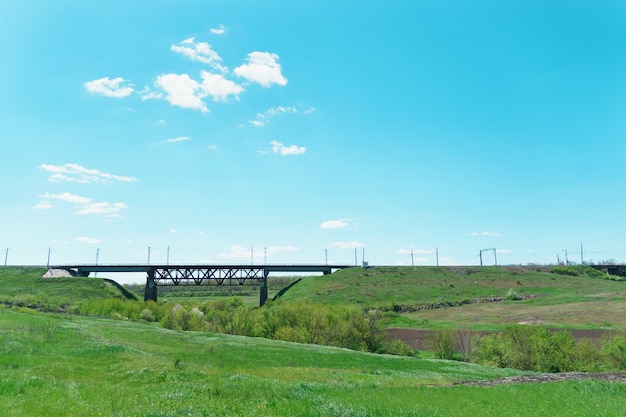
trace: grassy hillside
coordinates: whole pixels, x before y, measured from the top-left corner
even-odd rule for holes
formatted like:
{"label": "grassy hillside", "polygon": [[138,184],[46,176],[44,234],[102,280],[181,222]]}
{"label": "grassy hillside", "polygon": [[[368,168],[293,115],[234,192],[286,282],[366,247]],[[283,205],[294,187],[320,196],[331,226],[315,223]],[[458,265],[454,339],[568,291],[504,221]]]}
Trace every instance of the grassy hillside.
{"label": "grassy hillside", "polygon": [[81,302],[92,300],[111,298],[128,298],[133,296],[114,283],[104,279],[63,277],[51,278],[42,278],[46,270],[42,268],[0,267],[0,303],[12,305],[35,307],[46,310],[70,309]]}
{"label": "grassy hillside", "polygon": [[509,416],[582,415],[609,416],[622,414],[626,384],[591,381],[575,381],[544,384],[504,385],[489,388],[446,385],[454,381],[476,380],[521,374],[517,371],[488,368],[463,363],[369,354],[339,349],[214,334],[170,331],[149,324],[37,313],[25,309],[0,307],[0,400],[3,416],[129,416],[460,416]]}
{"label": "grassy hillside", "polygon": [[604,327],[608,325],[621,328],[626,325],[626,282],[607,279],[603,274],[590,268],[571,267],[558,269],[558,274],[532,268],[506,267],[376,267],[371,269],[353,268],[339,271],[327,276],[311,277],[304,279],[284,294],[282,300],[310,299],[316,302],[335,304],[356,304],[369,307],[409,313],[397,318],[392,324],[404,327],[429,327],[435,321],[480,328],[496,325],[523,322],[535,322],[557,326]]}

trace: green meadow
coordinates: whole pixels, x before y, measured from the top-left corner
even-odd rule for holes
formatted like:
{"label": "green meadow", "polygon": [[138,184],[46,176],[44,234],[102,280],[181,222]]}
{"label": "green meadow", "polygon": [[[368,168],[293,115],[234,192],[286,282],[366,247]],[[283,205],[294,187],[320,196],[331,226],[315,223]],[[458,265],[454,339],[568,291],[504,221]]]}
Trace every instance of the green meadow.
{"label": "green meadow", "polygon": [[[368,353],[339,348],[223,334],[165,329],[159,323],[119,316],[115,319],[79,315],[82,305],[112,298],[119,300],[127,298],[115,285],[101,279],[69,278],[42,279],[43,270],[0,268],[0,409],[3,416],[422,416],[620,416],[626,405],[626,383],[589,380],[577,380],[543,383],[505,384],[485,387],[462,385],[466,381],[490,380],[533,373],[437,359],[427,355],[408,357]],[[324,277],[306,278],[282,296],[341,304],[378,305],[392,312],[395,306],[411,309],[422,304],[463,301],[465,295],[455,296],[473,285],[463,272],[457,282],[438,280],[426,288],[404,282],[402,269],[392,269],[389,286],[398,287],[397,300],[391,292],[359,302],[356,293],[327,290],[327,286],[342,284],[358,278],[359,271],[377,275],[376,287],[364,290],[372,293],[383,287],[384,271],[354,269]],[[490,279],[505,279],[505,274],[495,270],[475,282],[483,282],[471,297],[494,296],[508,293],[513,282],[530,289],[529,294],[541,291],[544,302],[538,304],[539,296],[518,302],[547,307],[550,296],[567,304],[587,303],[583,289],[588,281],[587,292],[612,293],[614,305],[621,303],[621,283],[594,276],[564,276],[542,272],[543,276],[525,279],[518,274],[501,285]],[[420,311],[409,311],[404,319],[414,327],[422,318],[413,316]],[[442,327],[454,325],[455,317],[443,317]],[[578,280],[578,285],[565,285],[568,279]],[[304,292],[316,280],[321,285]],[[363,287],[371,275],[363,278],[358,287]],[[425,311],[451,311],[458,307]],[[428,323],[436,323],[437,317],[430,317]],[[413,295],[405,294],[411,287]]]}

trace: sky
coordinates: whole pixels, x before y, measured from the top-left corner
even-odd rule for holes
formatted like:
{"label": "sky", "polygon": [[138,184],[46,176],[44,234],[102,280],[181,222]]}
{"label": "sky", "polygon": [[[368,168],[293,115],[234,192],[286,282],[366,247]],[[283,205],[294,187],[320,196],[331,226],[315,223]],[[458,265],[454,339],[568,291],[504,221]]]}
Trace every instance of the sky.
{"label": "sky", "polygon": [[513,264],[547,264],[567,260],[575,262],[626,261],[626,167],[626,5],[623,1],[455,0],[329,1],[157,0],[145,1],[11,0],[0,3],[0,188],[0,259],[11,265],[46,265],[87,263],[256,264],[319,263],[393,265],[478,265],[482,249],[484,264]]}

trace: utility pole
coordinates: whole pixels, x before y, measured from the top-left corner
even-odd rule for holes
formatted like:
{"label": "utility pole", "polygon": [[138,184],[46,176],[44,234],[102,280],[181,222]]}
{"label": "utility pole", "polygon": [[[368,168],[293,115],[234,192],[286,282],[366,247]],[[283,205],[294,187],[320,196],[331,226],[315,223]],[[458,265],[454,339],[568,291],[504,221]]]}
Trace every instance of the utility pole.
{"label": "utility pole", "polygon": [[436,265],[438,268],[439,264],[438,248],[438,247],[436,247]]}
{"label": "utility pole", "polygon": [[7,248],[5,253],[5,257],[4,266],[8,266],[7,265],[8,256],[9,248]]}
{"label": "utility pole", "polygon": [[568,254],[567,250],[565,250],[565,253],[566,265],[569,265]]}
{"label": "utility pole", "polygon": [[357,248],[355,248],[355,266],[358,266],[357,252]]}
{"label": "utility pole", "polygon": [[583,250],[583,246],[582,241],[580,245],[581,251],[580,250],[581,258],[581,266],[584,266]]}
{"label": "utility pole", "polygon": [[494,255],[494,258],[495,266],[497,266],[497,256],[496,252],[497,252],[495,248],[492,248],[488,249],[484,249],[479,251],[480,263],[481,266],[483,266],[482,253],[482,252],[487,251],[493,251]]}
{"label": "utility pole", "polygon": [[412,266],[414,266],[414,258],[413,249],[411,249],[411,258]]}
{"label": "utility pole", "polygon": [[267,247],[265,247],[264,250],[264,264],[267,265]]}
{"label": "utility pole", "polygon": [[325,250],[325,262],[327,266],[328,264],[328,252],[326,248]]}
{"label": "utility pole", "polygon": [[50,267],[50,257],[52,249],[49,245],[48,251],[47,262],[47,268],[49,271]]}
{"label": "utility pole", "polygon": [[148,246],[147,257],[147,262],[148,266],[150,264],[151,248],[152,247]]}
{"label": "utility pole", "polygon": [[[100,248],[97,248],[96,253],[96,259],[95,264],[97,267],[99,259],[99,254]],[[97,270],[94,275],[95,278],[97,278]]]}

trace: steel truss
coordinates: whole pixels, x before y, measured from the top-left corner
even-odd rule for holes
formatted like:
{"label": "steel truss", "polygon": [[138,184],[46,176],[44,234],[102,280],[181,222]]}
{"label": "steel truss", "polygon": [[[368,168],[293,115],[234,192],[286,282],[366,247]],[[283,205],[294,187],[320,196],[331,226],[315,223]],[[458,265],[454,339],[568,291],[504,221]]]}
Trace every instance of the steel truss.
{"label": "steel truss", "polygon": [[258,283],[266,277],[265,267],[249,267],[239,266],[237,267],[166,267],[154,268],[154,284],[161,286],[200,285],[226,285],[230,286],[243,285],[248,281],[256,280]]}

